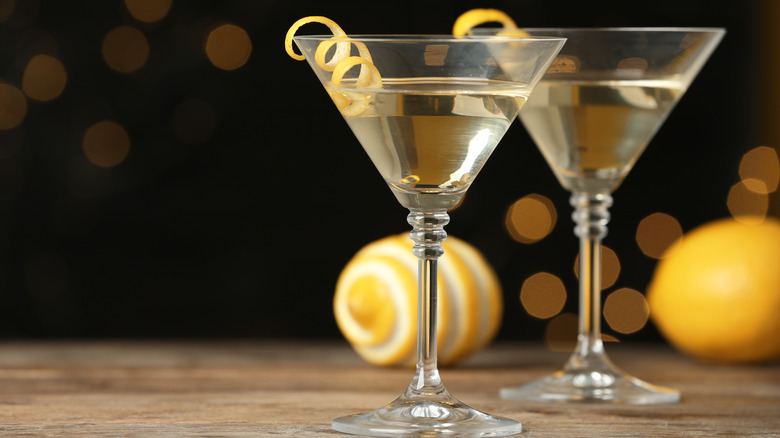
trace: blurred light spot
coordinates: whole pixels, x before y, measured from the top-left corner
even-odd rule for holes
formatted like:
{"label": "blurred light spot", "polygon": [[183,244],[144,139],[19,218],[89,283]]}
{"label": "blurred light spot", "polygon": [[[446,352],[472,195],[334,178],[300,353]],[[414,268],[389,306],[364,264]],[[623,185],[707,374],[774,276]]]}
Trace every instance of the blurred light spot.
{"label": "blurred light spot", "polygon": [[109,121],[101,121],[88,128],[84,136],[82,146],[87,159],[93,164],[100,167],[112,167],[117,165],[123,161],[129,153],[130,145],[130,140],[124,128],[116,123]]}
{"label": "blurred light spot", "polygon": [[768,210],[769,201],[767,194],[757,192],[750,190],[744,182],[739,182],[730,189],[727,199],[727,206],[732,216],[738,221],[750,224],[755,224],[763,222]]}
{"label": "blurred light spot", "polygon": [[557,213],[553,204],[547,197],[537,194],[530,194],[513,203],[509,208],[506,216],[505,225],[512,238],[519,242],[528,244],[536,242],[546,237],[553,229],[557,221]]}
{"label": "blurred light spot", "polygon": [[649,257],[659,259],[668,254],[667,249],[679,241],[683,235],[682,227],[675,218],[667,214],[658,212],[650,215],[641,220],[637,228],[635,237],[638,245],[643,253]]}
{"label": "blurred light spot", "polygon": [[137,20],[149,23],[159,21],[167,15],[171,8],[172,0],[125,0],[125,6],[132,16]]}
{"label": "blurred light spot", "polygon": [[110,68],[116,71],[124,73],[130,73],[139,69],[144,66],[149,56],[150,49],[146,38],[142,32],[135,28],[128,26],[120,26],[110,31],[104,38],[102,48],[102,53],[105,61]]}
{"label": "blurred light spot", "polygon": [[211,31],[208,36],[205,47],[206,54],[214,66],[224,70],[234,70],[239,68],[245,64],[249,58],[252,50],[252,44],[246,31],[240,27],[232,24],[224,24]]}
{"label": "blurred light spot", "polygon": [[[608,247],[602,245],[601,248],[602,267],[601,272],[601,290],[611,287],[616,282],[619,276],[621,269],[620,263],[618,257],[614,251]],[[579,255],[577,255],[574,265],[574,272],[578,279],[579,277]]]}
{"label": "blurred light spot", "polygon": [[753,149],[745,154],[741,161],[739,169],[739,174],[748,189],[760,193],[765,194],[773,192],[777,190],[780,179],[780,164],[777,153],[774,149],[766,146],[762,146]]}
{"label": "blurred light spot", "polygon": [[618,332],[626,334],[633,333],[643,328],[647,322],[649,315],[649,307],[643,294],[635,290],[628,288],[621,288],[611,293],[605,301],[603,312],[605,319],[611,328]]}
{"label": "blurred light spot", "polygon": [[207,141],[212,135],[216,127],[217,117],[211,106],[201,100],[196,99],[192,99],[183,102],[177,106],[174,112],[172,122],[173,129],[177,137],[182,141],[189,144],[195,144]]}
{"label": "blurred light spot", "polygon": [[29,62],[25,68],[22,83],[22,89],[30,98],[41,101],[48,101],[57,98],[64,90],[67,80],[67,76],[65,68],[59,60],[48,55],[35,55]]}
{"label": "blurred light spot", "polygon": [[17,1],[15,0],[0,0],[0,22],[5,22],[11,15],[14,11]]}
{"label": "blurred light spot", "polygon": [[531,315],[535,317],[544,319],[552,317],[558,314],[562,309],[565,303],[567,294],[563,283],[557,276],[544,272],[540,272],[526,279],[521,288],[520,296],[520,300],[525,310]]}
{"label": "blurred light spot", "polygon": [[14,128],[21,124],[27,112],[27,101],[22,91],[12,85],[0,83],[0,130],[6,130]]}
{"label": "blurred light spot", "polygon": [[578,330],[578,317],[570,313],[562,313],[552,319],[548,322],[544,332],[544,342],[548,349],[552,351],[565,352],[569,352],[573,351],[576,345]]}

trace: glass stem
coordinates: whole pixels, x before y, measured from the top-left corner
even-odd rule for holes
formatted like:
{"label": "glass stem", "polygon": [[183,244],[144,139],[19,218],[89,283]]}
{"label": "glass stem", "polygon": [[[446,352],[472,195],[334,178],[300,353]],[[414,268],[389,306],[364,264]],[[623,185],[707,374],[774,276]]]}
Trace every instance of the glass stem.
{"label": "glass stem", "polygon": [[609,365],[608,360],[604,354],[600,328],[601,312],[601,241],[607,234],[607,224],[611,218],[608,209],[612,204],[612,196],[607,193],[573,193],[569,201],[574,208],[573,219],[576,224],[574,230],[580,241],[579,278],[579,328],[577,346],[567,365],[568,370],[601,368]]}
{"label": "glass stem", "polygon": [[417,343],[417,362],[415,374],[408,391],[413,395],[434,395],[442,392],[444,388],[438,371],[437,358],[437,267],[438,258],[445,253],[441,244],[447,237],[444,227],[449,221],[449,216],[445,210],[437,210],[429,211],[417,209],[411,209],[407,219],[413,229],[409,235],[415,244],[412,252],[418,259],[418,320]]}

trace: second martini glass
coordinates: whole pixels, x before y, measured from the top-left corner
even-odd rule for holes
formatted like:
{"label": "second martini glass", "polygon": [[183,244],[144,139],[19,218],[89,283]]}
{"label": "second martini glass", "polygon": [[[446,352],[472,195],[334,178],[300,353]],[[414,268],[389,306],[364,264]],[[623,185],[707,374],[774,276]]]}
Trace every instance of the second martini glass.
{"label": "second martini glass", "polygon": [[606,236],[613,191],[617,188],[722,38],[725,32],[721,29],[683,28],[638,28],[570,29],[553,28],[549,29],[523,29],[530,34],[554,35],[568,38],[566,45],[551,66],[521,114],[520,118],[562,185],[572,193],[570,202],[574,209],[575,233],[580,239],[579,285],[580,291],[579,331],[577,347],[562,370],[534,382],[501,390],[501,397],[533,401],[594,401],[618,403],[645,404],[677,402],[681,396],[678,391],[649,384],[631,376],[614,366],[605,353],[600,334],[601,302],[601,240]]}
{"label": "second martini glass", "polygon": [[[400,204],[410,210],[406,221],[413,227],[410,235],[415,244],[413,252],[418,258],[419,276],[417,363],[413,379],[404,394],[385,406],[370,412],[334,419],[333,426],[337,431],[370,436],[415,435],[420,436],[508,436],[522,431],[521,422],[480,412],[458,401],[444,388],[437,366],[437,259],[444,253],[441,244],[447,236],[444,227],[449,221],[448,210],[456,206],[514,119],[533,88],[564,42],[565,38],[456,38],[448,36],[356,36],[346,37],[296,36],[294,40]],[[346,52],[352,50],[352,56],[343,60],[347,68],[327,67],[324,61],[330,53]],[[359,182],[339,179],[343,193]],[[356,220],[369,220],[357,214]]]}

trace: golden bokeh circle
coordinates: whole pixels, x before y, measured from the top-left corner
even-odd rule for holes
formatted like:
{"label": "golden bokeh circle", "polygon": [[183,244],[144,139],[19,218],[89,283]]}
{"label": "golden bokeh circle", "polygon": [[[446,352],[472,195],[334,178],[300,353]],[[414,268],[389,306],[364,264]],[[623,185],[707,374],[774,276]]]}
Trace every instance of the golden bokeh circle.
{"label": "golden bokeh circle", "polygon": [[64,91],[67,81],[67,73],[62,63],[57,59],[49,55],[41,54],[31,58],[24,71],[22,83],[22,89],[27,96],[38,101],[49,101],[55,99]]}
{"label": "golden bokeh circle", "polygon": [[609,294],[604,304],[603,313],[606,321],[612,329],[618,332],[626,334],[633,333],[643,328],[646,324],[649,317],[649,306],[643,294],[631,288],[621,288]]}
{"label": "golden bokeh circle", "polygon": [[747,152],[743,157],[740,163],[739,172],[740,177],[748,189],[757,193],[766,194],[776,191],[780,180],[780,163],[776,150],[770,147],[764,146],[759,146]]}
{"label": "golden bokeh circle", "polygon": [[221,69],[230,71],[242,67],[249,59],[252,49],[252,44],[246,31],[242,28],[233,24],[223,24],[210,32],[207,38],[205,46],[205,51],[208,58],[213,65]]}
{"label": "golden bokeh circle", "polygon": [[564,284],[557,276],[546,272],[539,272],[526,279],[521,287],[520,300],[525,310],[531,315],[538,318],[545,319],[555,316],[563,309],[566,300],[567,294]]}
{"label": "golden bokeh circle", "polygon": [[731,214],[737,221],[749,224],[755,224],[763,222],[767,214],[769,206],[769,202],[767,194],[754,191],[749,188],[744,181],[740,181],[731,187],[727,197],[727,206]]}
{"label": "golden bokeh circle", "polygon": [[[603,290],[610,287],[615,284],[619,276],[621,269],[620,261],[616,253],[609,247],[602,245],[601,248],[601,289]],[[574,268],[575,277],[579,278],[579,254],[575,257]]]}
{"label": "golden bokeh circle", "polygon": [[110,68],[116,71],[124,73],[131,73],[136,71],[143,67],[148,60],[150,49],[148,42],[144,34],[139,30],[130,26],[120,26],[109,31],[104,38],[102,46],[102,54],[105,61]]}
{"label": "golden bokeh circle", "polygon": [[553,203],[545,196],[538,194],[530,194],[519,199],[512,204],[507,211],[505,222],[506,228],[512,238],[519,242],[528,244],[536,242],[546,237],[553,229],[557,221],[557,213]]}
{"label": "golden bokeh circle", "polygon": [[97,123],[88,128],[83,138],[82,147],[87,159],[93,164],[97,166],[106,168],[115,166],[124,161],[128,154],[130,149],[130,139],[125,129],[120,125],[114,122],[105,120]]}
{"label": "golden bokeh circle", "polygon": [[575,348],[577,340],[579,319],[577,315],[570,313],[562,313],[548,321],[544,331],[544,342],[548,349],[552,351],[565,352],[570,352]]}
{"label": "golden bokeh circle", "polygon": [[136,19],[143,22],[152,23],[161,20],[167,15],[171,8],[172,0],[125,0],[125,6],[131,15]]}
{"label": "golden bokeh circle", "polygon": [[683,235],[683,231],[679,222],[673,217],[664,213],[658,212],[649,215],[640,221],[635,236],[636,241],[641,251],[649,257],[659,259],[671,253],[673,245],[679,242]]}

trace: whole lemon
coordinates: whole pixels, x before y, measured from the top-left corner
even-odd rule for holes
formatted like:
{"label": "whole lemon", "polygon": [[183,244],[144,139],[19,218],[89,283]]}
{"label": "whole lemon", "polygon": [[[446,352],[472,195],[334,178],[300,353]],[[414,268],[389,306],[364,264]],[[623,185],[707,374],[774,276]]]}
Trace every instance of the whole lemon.
{"label": "whole lemon", "polygon": [[[413,243],[407,232],[374,241],[364,247],[347,263],[338,279],[334,299],[334,313],[339,328],[358,354],[368,362],[378,365],[413,365],[416,361],[417,310],[418,303],[417,278],[418,260],[412,253]],[[453,364],[484,348],[496,335],[501,321],[503,306],[502,289],[495,272],[480,252],[470,244],[453,236],[448,236],[443,245],[445,252],[439,260],[438,279],[437,333],[439,365]]]}
{"label": "whole lemon", "polygon": [[676,348],[696,358],[706,361],[733,363],[765,362],[780,357],[780,221],[767,217],[762,223],[748,224],[731,219],[722,219],[705,224],[686,234],[678,244],[669,249],[668,255],[659,262],[647,292],[652,318],[663,336]]}

